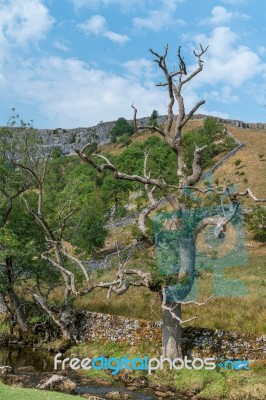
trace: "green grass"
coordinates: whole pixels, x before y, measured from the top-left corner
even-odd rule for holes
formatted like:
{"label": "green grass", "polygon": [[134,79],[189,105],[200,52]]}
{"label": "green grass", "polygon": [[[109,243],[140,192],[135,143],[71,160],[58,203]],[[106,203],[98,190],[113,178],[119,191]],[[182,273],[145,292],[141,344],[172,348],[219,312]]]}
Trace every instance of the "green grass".
{"label": "green grass", "polygon": [[100,340],[102,341],[96,340],[98,341],[92,341],[88,343],[79,345],[73,346],[67,352],[68,357],[78,357],[83,358],[88,357],[93,358],[104,355],[104,356],[109,358],[114,357],[120,358],[126,355],[133,358],[134,357],[154,356],[154,354],[158,354],[162,350],[158,346],[149,344],[147,344],[144,342],[136,347],[126,343],[121,343],[111,342]]}
{"label": "green grass", "polygon": [[14,387],[10,387],[0,383],[0,399],[3,400],[65,400],[82,399],[78,396],[73,397],[73,396],[55,392],[42,391],[34,389],[25,389]]}
{"label": "green grass", "polygon": [[[168,385],[174,389],[186,393],[197,394],[197,399],[207,399],[212,400],[216,399],[253,400],[260,400],[266,397],[266,388],[265,363],[261,362],[257,362],[250,365],[250,371],[235,371],[229,370],[225,371],[217,370],[191,370],[183,369],[176,371],[170,370],[166,367],[162,370],[156,370],[149,376],[146,371],[134,371],[128,374],[133,378],[140,376],[146,375],[149,381],[157,385]],[[93,358],[103,355],[108,358],[113,357],[119,358],[125,356],[130,359],[138,356],[142,357],[146,355],[153,357],[159,356],[161,350],[152,345],[148,346],[144,344],[140,346],[131,346],[127,344],[119,344],[112,342],[105,342],[93,341],[86,344],[74,346],[66,352],[68,357],[76,357],[83,358],[88,357]],[[94,380],[101,379],[112,381],[113,377],[110,371],[94,371],[83,372],[87,378]]]}
{"label": "green grass", "polygon": [[[229,279],[238,280],[244,283],[247,289],[247,294],[239,299],[233,297],[229,298],[212,298],[204,307],[190,306],[183,307],[183,315],[184,319],[188,319],[196,315],[198,318],[193,321],[193,326],[214,329],[220,329],[253,334],[259,336],[265,333],[266,327],[264,315],[264,311],[266,307],[266,299],[265,286],[266,278],[265,257],[264,253],[256,252],[250,254],[249,261],[247,265],[225,269],[225,279]],[[113,293],[110,299],[106,298],[101,289],[95,290],[92,295],[77,299],[76,304],[78,308],[93,311],[135,318],[147,319],[157,321],[162,318],[161,305],[158,296],[145,288],[135,288],[131,287],[123,296],[117,296]],[[199,279],[199,300],[203,301],[208,297],[212,295],[213,287],[213,275],[211,271],[203,271],[203,279]],[[140,252],[133,261],[135,266],[144,269],[147,261],[153,257],[146,249],[145,252]],[[105,273],[99,278],[104,281],[108,281],[113,280],[116,270],[103,272]]]}

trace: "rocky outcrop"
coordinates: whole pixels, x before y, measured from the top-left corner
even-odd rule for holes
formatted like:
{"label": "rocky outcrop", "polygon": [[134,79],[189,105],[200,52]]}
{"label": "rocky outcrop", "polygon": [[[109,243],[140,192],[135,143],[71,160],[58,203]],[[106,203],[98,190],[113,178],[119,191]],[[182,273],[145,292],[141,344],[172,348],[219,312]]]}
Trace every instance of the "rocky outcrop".
{"label": "rocky outcrop", "polygon": [[[53,130],[43,129],[38,130],[39,136],[42,140],[45,147],[52,147],[59,148],[63,154],[69,155],[70,154],[74,154],[74,149],[81,149],[90,139],[92,135],[96,135],[96,140],[98,144],[103,144],[107,143],[111,140],[108,136],[109,131],[113,128],[115,121],[108,122],[99,122],[96,126],[88,127],[83,127],[72,129],[68,129],[58,128]],[[266,123],[247,123],[242,121],[236,120],[217,118],[220,122],[244,129],[251,128],[249,129],[266,130]],[[149,122],[149,117],[137,119],[137,126],[146,126]],[[166,122],[167,116],[158,116],[158,124],[163,124]],[[203,119],[208,116],[201,114],[195,114],[192,119]]]}

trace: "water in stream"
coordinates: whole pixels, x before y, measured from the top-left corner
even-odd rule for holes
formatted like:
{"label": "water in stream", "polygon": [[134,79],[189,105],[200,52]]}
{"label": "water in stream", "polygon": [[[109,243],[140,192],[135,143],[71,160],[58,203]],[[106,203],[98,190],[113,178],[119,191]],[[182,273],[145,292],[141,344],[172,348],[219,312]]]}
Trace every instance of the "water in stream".
{"label": "water in stream", "polygon": [[[16,375],[25,375],[29,376],[29,382],[30,386],[35,386],[42,380],[47,377],[47,373],[54,373],[53,364],[53,355],[40,350],[35,351],[31,349],[12,345],[10,346],[0,347],[0,366],[11,366],[13,369]],[[146,389],[140,389],[135,391],[131,391],[122,384],[115,383],[109,387],[89,383],[89,384],[78,385],[77,394],[83,394],[87,393],[105,399],[105,394],[112,392],[121,392],[130,394],[132,400],[153,400],[157,399],[154,393]],[[182,399],[180,397],[175,400]],[[71,379],[75,380],[72,376]]]}

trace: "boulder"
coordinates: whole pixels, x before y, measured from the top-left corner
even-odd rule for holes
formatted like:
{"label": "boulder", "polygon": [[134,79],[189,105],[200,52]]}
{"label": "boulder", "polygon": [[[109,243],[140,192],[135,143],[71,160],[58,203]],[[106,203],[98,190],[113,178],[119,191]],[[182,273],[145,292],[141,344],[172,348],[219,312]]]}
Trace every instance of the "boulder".
{"label": "boulder", "polygon": [[49,378],[49,379],[42,383],[37,386],[38,389],[56,391],[65,393],[72,394],[74,393],[77,387],[76,383],[67,378],[67,377],[59,375],[53,375],[53,376]]}
{"label": "boulder", "polygon": [[155,394],[157,396],[161,398],[167,398],[168,396],[167,392],[156,391]]}
{"label": "boulder", "polygon": [[129,394],[120,392],[116,391],[117,392],[112,392],[105,394],[105,396],[107,399],[114,400],[129,400],[133,397]]}
{"label": "boulder", "polygon": [[0,375],[1,377],[5,377],[6,376],[14,373],[13,368],[10,366],[0,366]]}

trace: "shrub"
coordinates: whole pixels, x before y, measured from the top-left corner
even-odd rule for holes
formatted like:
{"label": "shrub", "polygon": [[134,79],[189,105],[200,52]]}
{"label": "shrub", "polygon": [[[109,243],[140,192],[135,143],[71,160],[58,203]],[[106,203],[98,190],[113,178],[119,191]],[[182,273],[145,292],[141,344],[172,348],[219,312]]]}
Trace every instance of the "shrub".
{"label": "shrub", "polygon": [[238,159],[234,161],[234,163],[236,167],[240,165],[242,161],[241,159]]}
{"label": "shrub", "polygon": [[117,141],[117,138],[122,136],[126,134],[131,135],[133,132],[133,127],[125,118],[121,117],[122,118],[118,118],[113,128],[109,131],[108,136],[111,137],[111,140],[113,143]]}
{"label": "shrub", "polygon": [[250,230],[254,233],[254,239],[262,242],[266,242],[266,206],[257,205],[252,207],[252,211],[247,217],[248,226]]}
{"label": "shrub", "polygon": [[130,138],[128,134],[126,134],[122,135],[118,140],[118,143],[121,144],[121,147],[127,147],[132,143],[132,139]]}
{"label": "shrub", "polygon": [[213,117],[208,117],[204,120],[203,127],[204,133],[211,139],[213,140],[221,136],[223,132],[223,124],[217,119]]}
{"label": "shrub", "polygon": [[149,120],[148,125],[154,126],[158,126],[157,118],[159,117],[159,114],[157,110],[153,110],[152,114],[151,115]]}

